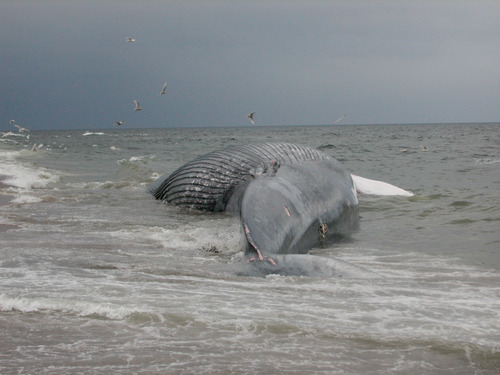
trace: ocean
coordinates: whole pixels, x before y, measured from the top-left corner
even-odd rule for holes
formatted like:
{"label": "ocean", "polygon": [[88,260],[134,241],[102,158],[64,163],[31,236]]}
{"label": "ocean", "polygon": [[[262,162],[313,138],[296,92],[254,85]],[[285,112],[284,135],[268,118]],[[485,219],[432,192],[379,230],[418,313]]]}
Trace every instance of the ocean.
{"label": "ocean", "polygon": [[[166,129],[127,129],[43,131],[0,135],[0,362],[0,374],[470,374],[500,374],[500,124],[429,124],[419,125],[315,126]],[[261,141],[287,141],[316,148],[340,160],[350,172],[368,178],[385,181],[415,193],[414,197],[385,197],[360,195],[360,229],[347,240],[311,250],[312,255],[342,260],[379,274],[378,278],[307,277],[270,275],[265,277],[239,276],[235,270],[242,261],[244,239],[238,218],[222,213],[206,213],[184,210],[155,201],[146,189],[157,177],[170,172],[195,157],[226,146]],[[37,152],[30,150],[34,144],[44,144]]]}

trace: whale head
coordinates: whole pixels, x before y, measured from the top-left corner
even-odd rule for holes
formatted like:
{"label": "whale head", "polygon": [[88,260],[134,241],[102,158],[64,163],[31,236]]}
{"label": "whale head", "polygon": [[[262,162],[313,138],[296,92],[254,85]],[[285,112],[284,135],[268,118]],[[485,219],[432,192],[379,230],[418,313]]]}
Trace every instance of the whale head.
{"label": "whale head", "polygon": [[248,243],[247,253],[280,254],[305,253],[311,248],[352,233],[359,226],[358,201],[350,176],[345,170],[336,170],[329,161],[280,166],[275,175],[255,179],[248,184],[242,198],[240,211],[242,224]]}

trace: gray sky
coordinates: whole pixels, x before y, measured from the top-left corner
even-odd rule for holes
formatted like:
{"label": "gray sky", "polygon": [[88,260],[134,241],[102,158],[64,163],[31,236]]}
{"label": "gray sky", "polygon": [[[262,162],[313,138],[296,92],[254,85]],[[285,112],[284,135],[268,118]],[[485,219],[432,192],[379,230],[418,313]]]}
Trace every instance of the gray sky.
{"label": "gray sky", "polygon": [[[314,125],[331,124],[345,113],[344,124],[468,122],[499,122],[500,115],[500,1],[314,1],[164,1],[82,0],[48,1],[0,0],[0,130],[16,130],[8,122],[13,119],[23,126],[33,129],[110,129],[116,121],[125,120],[123,127],[132,128],[162,127],[250,126],[247,114],[255,112],[256,125]],[[133,99],[140,101],[143,110],[135,113]],[[168,84],[166,95],[158,95],[165,80]],[[127,43],[125,37],[137,38],[135,43]]]}

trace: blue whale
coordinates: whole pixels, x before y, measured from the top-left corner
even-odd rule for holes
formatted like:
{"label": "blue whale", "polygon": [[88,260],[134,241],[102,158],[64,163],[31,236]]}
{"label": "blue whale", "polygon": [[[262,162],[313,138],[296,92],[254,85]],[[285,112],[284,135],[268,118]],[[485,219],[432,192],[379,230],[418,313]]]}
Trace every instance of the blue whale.
{"label": "blue whale", "polygon": [[[207,211],[229,211],[240,216],[242,229],[247,241],[246,256],[250,264],[243,273],[254,274],[267,274],[271,273],[309,275],[334,275],[330,267],[328,271],[319,266],[324,258],[310,255],[304,256],[310,249],[347,236],[359,228],[358,200],[354,183],[350,174],[339,161],[317,150],[304,146],[288,143],[256,143],[244,145],[232,146],[200,156],[182,166],[169,175],[162,176],[150,186],[149,191],[155,198],[176,206]],[[288,253],[295,256],[287,258]]]}

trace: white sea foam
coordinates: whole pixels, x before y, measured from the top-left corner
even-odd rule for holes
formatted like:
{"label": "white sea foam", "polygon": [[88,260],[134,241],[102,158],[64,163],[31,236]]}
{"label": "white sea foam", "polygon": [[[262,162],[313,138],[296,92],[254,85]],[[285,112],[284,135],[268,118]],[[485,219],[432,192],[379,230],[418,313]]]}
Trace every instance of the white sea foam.
{"label": "white sea foam", "polygon": [[500,163],[500,159],[476,159],[475,164],[478,165],[488,165]]}
{"label": "white sea foam", "polygon": [[98,191],[110,189],[120,189],[133,186],[132,182],[128,181],[111,181],[97,181],[85,182],[71,183],[67,184],[67,186],[79,189],[92,190]]}
{"label": "white sea foam", "polygon": [[0,175],[8,176],[2,181],[7,185],[25,189],[40,189],[60,179],[57,173],[44,168],[36,167],[18,161],[17,158],[22,151],[16,152],[0,151]]}
{"label": "white sea foam", "polygon": [[196,249],[203,249],[225,253],[233,253],[243,249],[244,239],[238,222],[232,218],[228,218],[224,225],[224,229],[214,230],[212,222],[197,222],[195,226],[189,226],[183,227],[182,232],[175,228],[153,227],[120,230],[111,233],[112,236],[123,240],[128,238],[132,241],[137,241],[140,237],[149,242],[159,243],[163,248],[174,249],[181,252]]}
{"label": "white sea foam", "polygon": [[38,298],[34,299],[26,297],[14,297],[4,294],[0,294],[0,311],[4,312],[11,311],[32,312],[58,312],[69,313],[81,316],[93,316],[91,315],[101,316],[110,319],[123,319],[135,313],[148,313],[150,312],[131,307],[127,307],[120,304],[108,303],[101,303],[85,301],[78,301],[74,299],[54,298]]}
{"label": "white sea foam", "polygon": [[82,136],[97,135],[105,135],[105,133],[101,132],[93,132],[87,131],[81,135],[84,135]]}
{"label": "white sea foam", "polygon": [[117,163],[121,165],[128,164],[135,164],[139,163],[143,164],[147,162],[148,160],[152,160],[156,159],[156,156],[154,155],[150,155],[146,156],[133,156],[128,159],[120,159]]}
{"label": "white sea foam", "polygon": [[25,162],[22,162],[17,159],[25,150],[12,152],[4,151],[0,151],[0,175],[4,176],[3,183],[9,187],[2,189],[4,193],[14,196],[11,203],[22,204],[26,204],[40,202],[42,199],[36,194],[35,190],[47,188],[49,185],[58,181],[60,177],[57,172],[40,167],[36,167]]}
{"label": "white sea foam", "polygon": [[14,203],[19,204],[24,204],[37,203],[42,201],[42,198],[32,195],[24,193],[25,194],[20,194],[15,198],[11,201]]}

